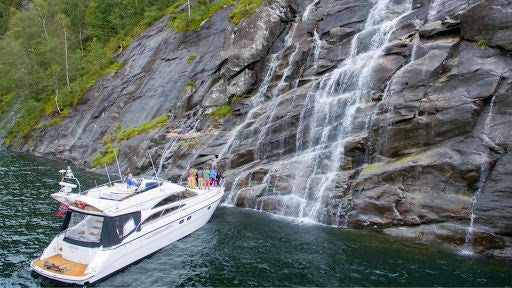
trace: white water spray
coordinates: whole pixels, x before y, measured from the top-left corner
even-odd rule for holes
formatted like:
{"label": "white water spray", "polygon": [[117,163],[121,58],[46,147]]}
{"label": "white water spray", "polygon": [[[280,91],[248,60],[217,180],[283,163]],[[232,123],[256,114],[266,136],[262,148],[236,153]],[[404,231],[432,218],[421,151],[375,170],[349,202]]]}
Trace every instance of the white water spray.
{"label": "white water spray", "polygon": [[[470,214],[470,222],[466,234],[465,239],[465,243],[462,249],[461,254],[466,255],[473,255],[472,246],[472,238],[474,230],[474,223],[476,215],[476,208],[478,201],[478,199],[485,185],[487,178],[489,174],[490,166],[489,148],[483,143],[482,147],[483,151],[480,168],[480,173],[477,190],[474,195],[472,199]],[[492,120],[493,112],[494,101],[495,97],[493,95],[491,102],[489,106],[489,110],[488,114],[484,123],[484,127],[482,133],[486,134],[490,132],[490,121]]]}

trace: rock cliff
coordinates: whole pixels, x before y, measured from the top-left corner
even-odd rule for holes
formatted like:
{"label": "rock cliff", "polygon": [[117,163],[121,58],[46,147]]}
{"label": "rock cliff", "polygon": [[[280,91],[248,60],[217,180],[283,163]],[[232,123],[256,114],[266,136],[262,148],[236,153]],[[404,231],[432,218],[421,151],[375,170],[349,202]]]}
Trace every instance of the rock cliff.
{"label": "rock cliff", "polygon": [[[151,173],[150,153],[160,176],[182,181],[189,166],[215,166],[225,174],[227,192],[224,203],[337,226],[376,229],[392,235],[446,245],[463,252],[488,254],[512,258],[512,117],[512,3],[504,0],[381,0],[377,1],[319,0],[275,0],[235,27],[228,20],[229,6],[214,15],[195,31],[176,33],[165,29],[165,18],[139,36],[117,58],[125,64],[117,73],[102,77],[62,122],[31,135],[25,145],[17,148],[27,152],[71,160],[87,168],[94,155],[103,148],[103,137],[116,134],[116,129],[137,126],[165,113],[170,119],[164,127],[114,144],[120,151],[120,168],[134,172]],[[231,104],[231,114],[219,120],[209,114],[224,104]]]}

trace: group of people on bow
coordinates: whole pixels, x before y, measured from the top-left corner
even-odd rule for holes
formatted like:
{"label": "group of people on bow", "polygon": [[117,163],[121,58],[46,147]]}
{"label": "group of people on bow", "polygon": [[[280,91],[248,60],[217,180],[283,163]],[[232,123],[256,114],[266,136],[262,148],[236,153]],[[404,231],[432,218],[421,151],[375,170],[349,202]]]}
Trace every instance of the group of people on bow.
{"label": "group of people on bow", "polygon": [[222,174],[216,171],[214,167],[210,168],[204,167],[205,168],[198,167],[200,168],[191,167],[187,172],[188,185],[190,189],[191,188],[210,189],[210,186],[218,185],[222,179]]}

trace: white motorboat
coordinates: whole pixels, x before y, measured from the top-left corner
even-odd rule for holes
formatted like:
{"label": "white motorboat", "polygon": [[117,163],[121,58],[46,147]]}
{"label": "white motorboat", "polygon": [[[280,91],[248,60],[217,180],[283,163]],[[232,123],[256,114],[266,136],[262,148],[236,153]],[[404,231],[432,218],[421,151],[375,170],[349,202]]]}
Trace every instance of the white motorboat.
{"label": "white motorboat", "polygon": [[82,192],[78,181],[69,167],[60,171],[63,175],[60,191],[50,196],[60,202],[59,212],[65,215],[61,231],[44,250],[41,256],[31,262],[32,269],[40,275],[62,282],[86,285],[93,283],[162,248],[190,234],[207,223],[218,205],[224,192],[224,186],[213,186],[208,189],[193,189],[153,177],[135,177],[135,185],[131,186],[123,182],[109,183]]}

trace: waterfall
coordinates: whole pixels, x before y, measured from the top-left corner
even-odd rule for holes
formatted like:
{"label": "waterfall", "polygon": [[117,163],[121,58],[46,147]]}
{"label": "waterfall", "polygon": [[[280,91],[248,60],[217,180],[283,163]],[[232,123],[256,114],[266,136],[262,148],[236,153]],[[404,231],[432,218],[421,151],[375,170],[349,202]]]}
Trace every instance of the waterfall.
{"label": "waterfall", "polygon": [[435,20],[435,18],[440,10],[441,0],[434,0],[431,4],[427,17],[427,22],[431,22]]}
{"label": "waterfall", "polygon": [[[245,117],[243,121],[233,132],[223,149],[219,154],[218,160],[230,154],[234,144],[241,135],[241,132],[249,126],[255,124],[254,122],[264,128],[260,131],[258,139],[260,139],[266,135],[266,129],[272,120],[272,111],[263,115],[256,115],[259,111],[258,107],[265,102],[267,96],[269,96],[274,102],[286,83],[286,78],[289,74],[294,61],[295,55],[298,51],[298,45],[297,45],[289,60],[281,78],[278,84],[272,92],[271,95],[267,95],[268,89],[272,82],[277,67],[285,57],[284,56],[286,51],[294,45],[293,38],[295,34],[297,26],[297,23],[293,23],[285,38],[283,47],[276,53],[272,55],[265,77],[260,86],[255,96],[251,100],[248,114]],[[263,121],[266,122],[262,124],[256,121]]]}
{"label": "waterfall", "polygon": [[319,1],[320,0],[313,0],[306,8],[303,14],[302,18],[302,22],[308,22],[308,17],[309,15],[312,11],[315,6]]}
{"label": "waterfall", "polygon": [[[474,195],[473,195],[470,212],[470,222],[467,231],[466,230],[465,242],[462,249],[461,254],[465,255],[469,255],[473,254],[472,249],[472,239],[474,228],[474,221],[476,216],[475,212],[478,200],[479,197],[484,187],[489,173],[490,167],[490,161],[489,148],[483,143],[482,145],[483,153],[480,166],[480,174],[477,189]],[[485,136],[490,130],[490,122],[492,118],[493,113],[493,109],[495,96],[493,96],[490,103],[489,107],[489,111],[484,123],[484,127],[482,132]]]}
{"label": "waterfall", "polygon": [[[288,64],[284,70],[280,80],[276,86],[272,91],[273,96],[271,100],[273,102],[269,105],[273,106],[277,104],[278,97],[287,84],[286,79],[290,75],[295,59],[295,57],[299,49],[299,45],[295,45],[295,48],[291,55],[288,58]],[[257,148],[256,153],[260,159],[267,157],[262,149],[262,145],[268,133],[269,128],[272,123],[273,116],[276,111],[275,109],[271,109],[270,112],[263,115],[265,120],[259,133],[257,142],[256,147]],[[283,58],[284,52],[285,51],[293,46],[293,37],[294,37],[297,25],[293,25],[285,39],[285,46],[278,55],[280,59]],[[274,72],[272,70],[272,75]]]}
{"label": "waterfall", "polygon": [[277,65],[276,59],[278,56],[278,52],[272,56],[267,73],[257,93],[251,100],[249,111],[244,120],[233,132],[227,142],[223,149],[219,154],[218,159],[221,159],[230,154],[230,153],[235,141],[237,140],[243,130],[254,120],[253,115],[258,111],[257,108],[260,104],[264,102],[264,96],[271,82],[270,80],[274,74],[275,69]]}
{"label": "waterfall", "polygon": [[[298,134],[310,131],[307,142],[303,143],[297,140],[297,156],[304,167],[311,166],[311,170],[307,175],[305,187],[295,186],[291,194],[298,193],[299,197],[311,200],[302,203],[298,217],[311,219],[322,223],[325,214],[323,210],[329,194],[335,191],[335,186],[339,177],[338,168],[343,164],[345,143],[351,139],[351,134],[358,116],[356,112],[363,104],[368,102],[371,89],[373,69],[401,16],[391,17],[397,8],[391,1],[378,1],[370,12],[364,29],[353,37],[349,57],[339,65],[337,69],[322,78],[308,93],[305,107],[302,113],[298,128]],[[402,16],[409,12],[411,6],[408,2],[406,11],[399,11]],[[306,175],[296,174],[297,181]],[[372,39],[365,43],[363,39]],[[368,126],[368,118],[365,125]]]}
{"label": "waterfall", "polygon": [[[397,5],[396,0],[378,0],[372,8],[362,31],[354,35],[351,42],[349,55],[332,71],[310,85],[298,122],[296,136],[295,154],[281,160],[277,167],[269,167],[268,172],[262,181],[253,185],[265,185],[263,191],[256,198],[254,209],[262,209],[267,202],[275,214],[316,222],[327,223],[325,208],[330,197],[336,190],[336,185],[340,177],[340,168],[345,160],[345,146],[354,136],[354,128],[357,127],[357,135],[367,135],[370,118],[361,116],[357,111],[365,105],[371,102],[373,73],[395,27],[402,17],[411,11],[412,0],[404,0],[401,5]],[[255,117],[257,113],[250,111],[244,122],[261,128],[258,139],[258,147],[268,139],[267,131],[272,123],[273,109],[267,109],[272,111]],[[238,175],[233,183],[231,192],[226,201],[234,205],[243,189],[249,193],[260,193],[249,188],[240,187],[242,182],[251,178],[253,172],[249,170]],[[316,64],[321,46],[321,42],[315,30],[314,37],[314,56]],[[279,177],[287,177],[291,187],[278,186]],[[308,7],[301,19],[308,20],[308,14],[317,1],[313,1]],[[288,73],[284,73],[275,90],[279,92]],[[244,124],[238,127],[234,137],[249,127]],[[290,48],[287,44],[272,61],[280,61],[281,52]],[[227,155],[233,145],[230,139],[227,150],[223,155]],[[264,153],[258,153],[258,160],[265,160]],[[268,89],[264,80],[259,91]],[[289,59],[288,65],[294,61],[295,51]],[[293,37],[295,22],[289,32]],[[269,66],[267,75],[276,67]],[[365,123],[363,128],[356,124],[361,122]],[[276,107],[271,101],[271,107]],[[278,101],[277,97],[273,101]]]}
{"label": "waterfall", "polygon": [[[306,74],[308,75],[306,76],[311,76],[315,75],[318,69],[318,62],[320,54],[322,47],[322,42],[318,33],[317,30],[314,30],[313,35],[314,44],[313,49],[313,61],[312,68],[310,68]],[[308,60],[309,62],[309,57]]]}

